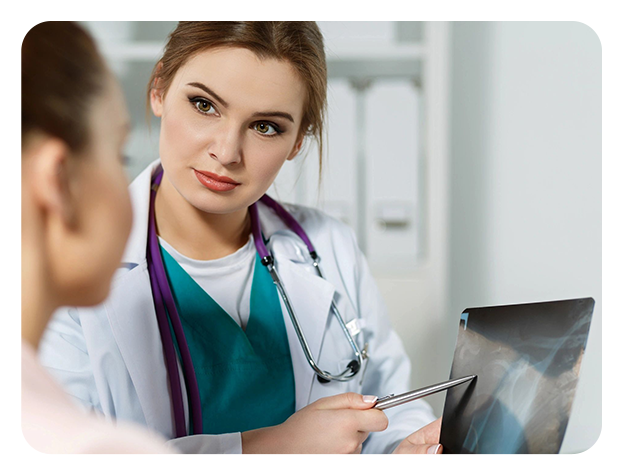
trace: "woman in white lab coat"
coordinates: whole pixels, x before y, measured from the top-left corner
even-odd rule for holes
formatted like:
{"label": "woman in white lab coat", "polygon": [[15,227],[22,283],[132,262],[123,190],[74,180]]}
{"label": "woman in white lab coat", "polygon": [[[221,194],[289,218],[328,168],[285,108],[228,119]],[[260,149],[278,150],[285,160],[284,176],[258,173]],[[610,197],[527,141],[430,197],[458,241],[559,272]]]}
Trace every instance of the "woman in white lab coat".
{"label": "woman in white lab coat", "polygon": [[[160,158],[148,166],[130,186],[134,218],[132,233],[109,299],[97,308],[70,308],[58,313],[42,345],[41,357],[72,395],[108,417],[139,422],[164,434],[180,451],[205,453],[304,452],[438,453],[439,423],[423,400],[384,412],[372,408],[377,397],[410,389],[410,364],[397,334],[391,329],[381,298],[350,228],[318,211],[298,206],[287,206],[322,258],[324,280],[316,274],[304,242],[268,207],[258,201],[273,182],[283,164],[297,155],[308,135],[321,142],[327,79],[322,37],[315,22],[181,22],[170,37],[163,56],[150,78],[149,99],[153,113],[161,119]],[[191,405],[189,380],[179,384],[168,369],[161,339],[166,328],[159,327],[148,266],[148,248],[150,205],[157,225],[157,243],[194,367],[203,418],[199,429]],[[352,350],[330,307],[333,299],[359,347],[367,349],[363,367],[350,382],[320,382],[306,359],[285,306],[256,252],[248,207],[257,202],[262,235],[272,255],[318,366],[336,375],[352,358]],[[183,434],[172,409],[175,385],[184,393]]]}
{"label": "woman in white lab coat", "polygon": [[[109,421],[85,413],[42,368],[36,357],[36,351],[45,328],[55,308],[65,305],[92,305],[102,302],[106,296],[130,231],[131,216],[121,156],[123,142],[127,133],[128,119],[121,90],[99,55],[91,38],[77,25],[70,22],[43,22],[28,31],[22,43],[22,182],[22,430],[25,440],[36,450],[47,453],[156,453],[171,452],[162,437],[137,425],[122,424],[116,427]],[[87,260],[88,266],[75,264]]]}

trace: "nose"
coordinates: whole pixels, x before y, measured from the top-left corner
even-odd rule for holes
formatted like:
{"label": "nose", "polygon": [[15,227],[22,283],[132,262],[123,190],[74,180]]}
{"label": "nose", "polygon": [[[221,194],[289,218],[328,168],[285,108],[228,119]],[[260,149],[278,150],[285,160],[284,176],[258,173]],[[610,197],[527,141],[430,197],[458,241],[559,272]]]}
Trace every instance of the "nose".
{"label": "nose", "polygon": [[242,135],[239,128],[232,124],[223,124],[212,132],[210,140],[207,149],[210,157],[217,161],[224,166],[230,166],[241,162],[242,158]]}

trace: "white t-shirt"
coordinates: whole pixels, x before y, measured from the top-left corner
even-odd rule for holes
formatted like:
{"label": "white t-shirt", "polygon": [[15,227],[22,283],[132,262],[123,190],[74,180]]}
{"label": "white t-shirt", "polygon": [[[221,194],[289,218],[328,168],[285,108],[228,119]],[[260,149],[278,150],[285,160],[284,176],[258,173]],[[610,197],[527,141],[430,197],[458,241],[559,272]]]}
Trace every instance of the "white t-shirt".
{"label": "white t-shirt", "polygon": [[246,328],[250,312],[250,298],[256,253],[253,236],[250,235],[249,241],[241,248],[234,253],[219,259],[206,261],[191,259],[181,254],[163,239],[159,237],[160,244],[176,261],[201,287],[215,301],[244,329]]}

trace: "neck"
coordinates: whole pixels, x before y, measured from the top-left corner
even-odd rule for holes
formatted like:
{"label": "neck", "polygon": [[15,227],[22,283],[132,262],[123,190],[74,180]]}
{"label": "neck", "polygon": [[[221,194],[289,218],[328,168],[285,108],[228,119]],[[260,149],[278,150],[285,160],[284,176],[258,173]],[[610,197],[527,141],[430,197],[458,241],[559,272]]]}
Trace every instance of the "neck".
{"label": "neck", "polygon": [[46,271],[45,266],[46,261],[41,250],[41,245],[34,242],[37,238],[31,239],[25,236],[25,232],[22,228],[22,271],[21,278],[22,296],[21,300],[22,314],[22,339],[26,341],[32,346],[37,349],[46,327],[56,306],[54,302],[54,293],[49,290],[49,275]]}
{"label": "neck", "polygon": [[[47,235],[42,212],[35,203],[32,188],[36,180],[29,180],[32,175],[35,160],[30,158],[22,160],[21,201],[22,205],[21,222],[21,306],[22,324],[21,331],[22,339],[37,349],[48,322],[55,308],[55,293],[51,288],[51,277],[45,244]],[[27,151],[23,156],[28,156],[35,152]]]}
{"label": "neck", "polygon": [[186,201],[184,197],[179,194],[164,174],[161,184],[157,192],[155,202],[155,213],[158,235],[166,241],[180,253],[190,258],[200,260],[213,260],[232,254],[246,244],[251,229],[249,213],[247,208],[227,214],[210,214],[199,210]]}

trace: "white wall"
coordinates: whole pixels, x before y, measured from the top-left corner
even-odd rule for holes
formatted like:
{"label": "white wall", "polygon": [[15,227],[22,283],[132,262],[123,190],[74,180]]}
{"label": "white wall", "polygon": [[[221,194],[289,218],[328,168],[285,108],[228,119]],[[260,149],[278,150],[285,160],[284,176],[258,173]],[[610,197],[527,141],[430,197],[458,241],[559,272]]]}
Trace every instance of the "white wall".
{"label": "white wall", "polygon": [[562,452],[577,452],[589,448],[598,438],[601,426],[601,45],[595,33],[584,24],[569,22],[460,22],[453,25],[451,141],[450,278],[450,313],[447,331],[451,347],[456,339],[458,316],[463,308],[468,307],[593,296],[597,302],[573,410]]}

